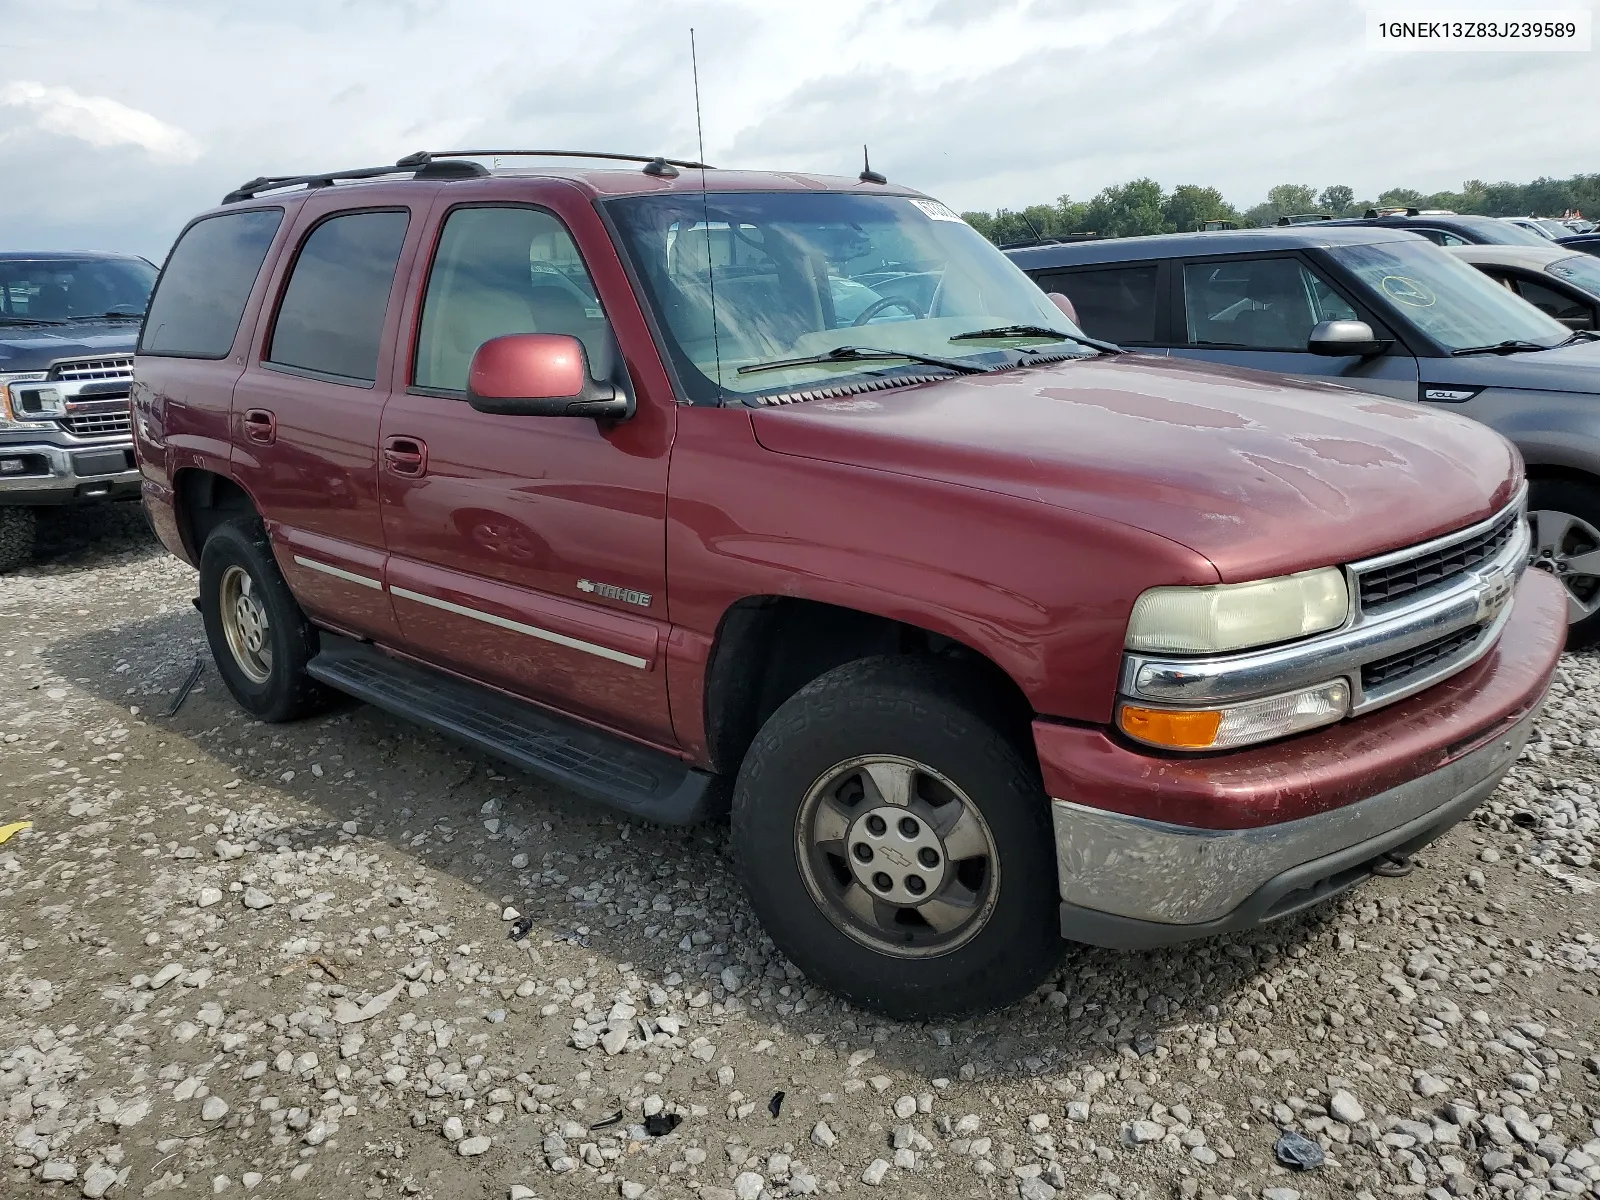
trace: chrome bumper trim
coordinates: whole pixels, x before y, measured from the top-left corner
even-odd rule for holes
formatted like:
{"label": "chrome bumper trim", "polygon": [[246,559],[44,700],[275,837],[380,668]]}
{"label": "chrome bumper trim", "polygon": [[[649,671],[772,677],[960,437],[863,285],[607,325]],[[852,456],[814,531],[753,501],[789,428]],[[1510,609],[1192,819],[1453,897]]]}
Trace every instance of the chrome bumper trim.
{"label": "chrome bumper trim", "polygon": [[0,457],[38,457],[45,460],[46,474],[0,475],[0,494],[15,491],[35,491],[53,488],[68,489],[86,482],[112,485],[135,482],[141,478],[138,468],[106,474],[84,476],[76,474],[72,459],[73,454],[103,450],[132,449],[132,438],[124,438],[94,442],[74,447],[65,447],[48,443],[7,443],[0,440]]}
{"label": "chrome bumper trim", "polygon": [[1225,918],[1268,882],[1290,870],[1360,844],[1420,818],[1479,788],[1486,794],[1520,754],[1540,707],[1536,705],[1515,725],[1481,747],[1431,773],[1356,803],[1297,820],[1251,829],[1215,830],[1176,826],[1053,799],[1052,810],[1061,899],[1069,905],[1139,921],[1179,926],[1204,924]]}
{"label": "chrome bumper trim", "polygon": [[[1475,663],[1494,645],[1510,612],[1509,598],[1527,562],[1531,536],[1524,521],[1497,556],[1423,599],[1374,616],[1358,615],[1338,631],[1265,650],[1210,658],[1181,658],[1126,654],[1119,689],[1126,698],[1176,706],[1222,704],[1253,699],[1345,678],[1351,686],[1352,716],[1408,697]],[[1360,668],[1477,625],[1483,627],[1479,636],[1433,667],[1367,691]],[[1450,537],[1461,541],[1505,516],[1504,509],[1491,520]],[[1405,552],[1414,555],[1437,543]]]}

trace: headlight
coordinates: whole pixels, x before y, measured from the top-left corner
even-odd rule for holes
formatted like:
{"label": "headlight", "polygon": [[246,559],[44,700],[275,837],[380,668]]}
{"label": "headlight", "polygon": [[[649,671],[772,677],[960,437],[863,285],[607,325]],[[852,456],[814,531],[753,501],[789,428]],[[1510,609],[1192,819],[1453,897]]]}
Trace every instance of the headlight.
{"label": "headlight", "polygon": [[1350,604],[1344,573],[1337,568],[1324,568],[1246,584],[1185,587],[1158,587],[1144,592],[1135,603],[1125,639],[1129,650],[1174,653],[1219,653],[1281,642],[1339,627],[1345,622]]}
{"label": "headlight", "polygon": [[[31,414],[24,415],[19,409],[17,403],[19,399],[15,385],[43,381],[47,378],[45,372],[27,372],[25,373],[0,373],[0,428],[30,428],[26,421]],[[48,419],[51,414],[39,413],[37,419]]]}
{"label": "headlight", "polygon": [[1124,703],[1119,710],[1119,726],[1130,737],[1147,744],[1180,751],[1207,751],[1228,749],[1271,740],[1336,722],[1348,714],[1351,692],[1346,680],[1339,680],[1253,701],[1202,710],[1159,709]]}

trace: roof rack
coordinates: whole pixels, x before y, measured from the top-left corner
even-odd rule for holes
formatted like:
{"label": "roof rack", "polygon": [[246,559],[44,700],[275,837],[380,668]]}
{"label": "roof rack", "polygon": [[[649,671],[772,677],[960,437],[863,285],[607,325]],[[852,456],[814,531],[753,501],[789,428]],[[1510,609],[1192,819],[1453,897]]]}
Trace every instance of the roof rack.
{"label": "roof rack", "polygon": [[330,186],[337,181],[366,179],[410,172],[417,179],[456,179],[488,176],[488,169],[470,159],[485,157],[551,157],[584,158],[643,163],[645,174],[665,178],[677,177],[679,167],[693,169],[711,169],[708,164],[661,157],[600,152],[557,150],[456,150],[436,152],[420,151],[405,156],[392,165],[350,169],[295,176],[257,177],[224,196],[222,203],[229,204],[251,199],[263,192],[299,186],[317,188]]}

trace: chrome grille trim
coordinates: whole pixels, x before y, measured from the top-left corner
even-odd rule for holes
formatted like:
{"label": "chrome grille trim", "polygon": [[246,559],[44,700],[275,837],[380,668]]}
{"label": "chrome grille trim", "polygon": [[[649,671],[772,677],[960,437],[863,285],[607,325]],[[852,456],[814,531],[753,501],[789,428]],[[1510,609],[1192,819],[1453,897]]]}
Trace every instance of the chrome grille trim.
{"label": "chrome grille trim", "polygon": [[104,380],[132,379],[134,358],[130,356],[112,356],[66,360],[53,364],[48,373],[49,381],[82,382]]}
{"label": "chrome grille trim", "polygon": [[[1496,557],[1513,535],[1512,526],[1520,519],[1525,519],[1527,488],[1525,483],[1511,503],[1484,521],[1423,543],[1350,564],[1346,568],[1357,620],[1364,613],[1381,611],[1395,604],[1434,593],[1449,586],[1451,580]],[[1396,595],[1384,597],[1373,603],[1368,601],[1369,586],[1410,567],[1423,568],[1444,559],[1445,573]],[[1459,552],[1466,561],[1455,567],[1447,561],[1453,552]],[[1472,553],[1480,547],[1488,551],[1480,555]]]}
{"label": "chrome grille trim", "polygon": [[58,422],[67,432],[79,437],[97,437],[130,434],[132,428],[131,415],[126,411],[119,413],[107,413],[59,418]]}

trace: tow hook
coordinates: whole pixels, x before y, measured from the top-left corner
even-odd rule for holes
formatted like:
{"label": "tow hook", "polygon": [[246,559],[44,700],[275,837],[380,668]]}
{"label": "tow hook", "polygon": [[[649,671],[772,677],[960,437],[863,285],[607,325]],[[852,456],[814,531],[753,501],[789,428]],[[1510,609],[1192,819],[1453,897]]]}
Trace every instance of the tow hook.
{"label": "tow hook", "polygon": [[1392,878],[1402,878],[1412,873],[1415,868],[1415,863],[1409,855],[1390,852],[1382,855],[1372,862],[1372,871],[1376,875]]}

